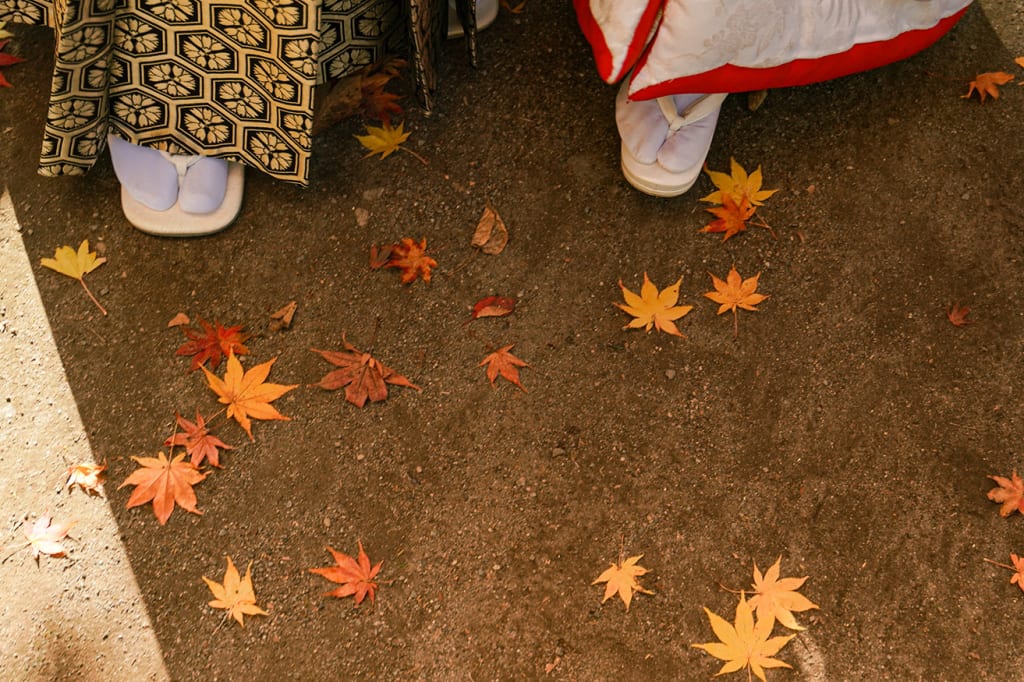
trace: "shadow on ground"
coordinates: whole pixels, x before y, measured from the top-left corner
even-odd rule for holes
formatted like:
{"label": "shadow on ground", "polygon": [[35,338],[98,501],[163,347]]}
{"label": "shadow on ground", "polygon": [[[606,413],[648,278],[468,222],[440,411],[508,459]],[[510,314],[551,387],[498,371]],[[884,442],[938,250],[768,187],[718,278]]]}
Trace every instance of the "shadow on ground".
{"label": "shadow on ground", "polygon": [[[52,180],[32,174],[47,94],[47,32],[18,32],[31,61],[10,75],[17,89],[1,99],[3,167],[61,353],[96,456],[110,464],[110,498],[174,679],[537,679],[557,660],[551,679],[706,679],[721,665],[690,644],[714,640],[702,605],[731,620],[736,598],[718,587],[748,588],[752,562],[764,569],[781,555],[784,574],[810,576],[803,592],[822,607],[800,618],[808,629],[778,655],[800,673],[771,673],[776,679],[1017,679],[1022,664],[1012,621],[1022,599],[1008,572],[983,562],[1023,550],[1020,519],[1003,520],[985,496],[989,475],[1022,468],[1021,346],[1024,336],[1021,90],[1008,85],[1003,100],[983,106],[960,99],[962,80],[978,72],[1016,68],[978,5],[940,45],[904,63],[826,84],[771,93],[763,109],[750,114],[739,97],[726,102],[709,165],[725,170],[731,155],[781,189],[761,212],[779,237],[757,229],[726,242],[701,233],[706,178],[686,197],[661,201],[635,193],[620,179],[612,110],[615,90],[598,82],[567,5],[537,2],[483,34],[484,68],[470,72],[455,49],[432,117],[410,113],[411,146],[429,165],[401,152],[383,161],[361,159],[352,121],[318,139],[311,188],[303,190],[250,174],[243,214],[224,234],[191,241],[157,240],[132,230],[120,215],[116,181],[106,161],[85,178]],[[202,517],[177,510],[163,528],[148,509],[124,510],[128,490],[112,490],[135,467],[129,456],[155,454],[173,428],[173,413],[213,412],[215,397],[174,351],[183,339],[164,325],[179,311],[256,331],[246,366],[277,357],[270,380],[303,385],[276,403],[292,421],[256,423],[254,444],[232,423],[217,430],[235,449],[198,489]],[[311,385],[330,368],[309,348],[340,348],[343,333],[424,390],[393,389],[388,401],[359,410]],[[617,281],[638,289],[645,271],[661,287],[682,276],[682,302],[697,306],[682,324],[687,339],[624,330]],[[354,554],[357,538],[384,567],[375,607],[321,598],[329,585],[306,569],[329,564],[326,544]],[[252,566],[257,592],[270,617],[248,619],[246,629],[221,625],[200,576],[221,577],[225,554]],[[424,235],[440,266],[432,284],[400,285],[394,272],[368,270],[368,247]],[[110,261],[89,280],[112,314],[101,318],[77,286],[38,268],[38,259],[86,237]],[[739,334],[702,294],[733,265],[745,276],[761,273],[762,311],[740,315]],[[644,555],[647,588],[627,613],[589,583],[621,552]],[[500,257],[473,257],[469,237],[488,198],[509,224],[512,242]],[[508,344],[531,365],[521,373],[528,392],[488,384],[478,363],[490,350]],[[514,316],[465,324],[474,301],[494,293],[519,299]],[[300,306],[291,331],[269,333],[267,316],[293,298]],[[971,307],[975,325],[955,329],[944,316],[954,301]]]}

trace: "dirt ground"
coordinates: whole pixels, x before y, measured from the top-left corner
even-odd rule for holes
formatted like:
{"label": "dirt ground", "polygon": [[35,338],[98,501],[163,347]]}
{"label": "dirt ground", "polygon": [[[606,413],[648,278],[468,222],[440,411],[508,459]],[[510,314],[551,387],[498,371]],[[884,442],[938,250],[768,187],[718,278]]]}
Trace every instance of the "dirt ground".
{"label": "dirt ground", "polygon": [[[160,240],[131,229],[120,213],[117,182],[106,159],[84,178],[47,179],[34,174],[48,90],[52,38],[46,30],[17,28],[13,47],[30,61],[5,72],[16,88],[0,93],[0,165],[94,455],[110,464],[109,500],[173,679],[578,680],[710,678],[722,664],[690,644],[715,640],[702,606],[732,620],[737,597],[721,588],[749,588],[753,562],[763,569],[781,556],[784,575],[810,576],[802,592],[821,607],[798,617],[808,627],[778,654],[796,670],[768,672],[774,680],[1024,680],[1017,622],[1024,598],[1007,571],[985,562],[1024,552],[1024,517],[1000,518],[986,476],[1022,469],[1024,346],[1023,88],[1008,84],[1003,99],[983,105],[959,98],[973,74],[998,69],[1024,75],[1012,59],[1024,54],[1024,15],[1015,1],[977,2],[953,33],[911,61],[826,84],[773,92],[755,114],[737,96],[726,101],[708,163],[724,171],[731,156],[781,190],[759,211],[778,236],[756,229],[727,241],[701,233],[708,179],[677,200],[652,199],[631,189],[619,175],[612,88],[598,81],[568,3],[532,3],[481,34],[483,65],[473,72],[453,43],[433,116],[409,112],[410,145],[429,165],[407,154],[362,161],[357,121],[343,123],[317,139],[311,187],[302,190],[250,173],[241,217],[226,233],[195,240]],[[234,449],[197,489],[202,517],[177,509],[163,528],[148,508],[125,510],[133,456],[154,456],[173,429],[173,413],[214,412],[215,397],[175,351],[184,338],[165,324],[179,311],[255,332],[245,366],[277,358],[269,380],[301,386],[275,403],[291,422],[255,422],[253,444],[233,422],[216,430]],[[393,388],[387,401],[359,409],[312,385],[330,368],[310,348],[340,349],[343,334],[423,389]],[[687,339],[625,330],[617,280],[636,291],[646,271],[660,287],[682,278],[682,302],[696,307],[680,324]],[[331,563],[325,545],[353,554],[359,539],[382,568],[376,605],[323,598],[331,585],[306,569]],[[252,566],[256,595],[271,615],[223,625],[201,576],[221,579],[225,555]],[[367,268],[368,246],[423,235],[440,265],[431,284],[400,285],[396,273]],[[109,262],[87,280],[111,314],[102,318],[77,285],[38,266],[39,259],[86,238]],[[733,265],[746,277],[758,273],[768,300],[734,326],[702,294]],[[629,612],[591,583],[622,551],[651,569]],[[504,254],[474,257],[469,238],[488,199],[506,219],[512,238]],[[507,344],[531,366],[521,371],[527,394],[504,382],[492,389],[478,364],[489,351]],[[466,323],[472,303],[491,293],[519,299],[513,316]],[[299,305],[291,330],[269,332],[268,315],[292,299]],[[974,325],[956,329],[944,314],[955,301],[970,307]],[[89,678],[87,662],[61,676]],[[59,559],[38,570],[61,571]]]}

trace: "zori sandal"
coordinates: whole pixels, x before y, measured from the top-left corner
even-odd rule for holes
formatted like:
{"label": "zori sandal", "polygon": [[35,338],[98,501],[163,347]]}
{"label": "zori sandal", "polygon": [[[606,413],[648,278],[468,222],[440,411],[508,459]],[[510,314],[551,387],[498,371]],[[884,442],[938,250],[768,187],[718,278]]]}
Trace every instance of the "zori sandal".
{"label": "zori sandal", "polygon": [[698,178],[710,147],[720,110],[727,93],[681,95],[638,101],[628,100],[628,80],[620,89],[616,102],[616,119],[621,138],[621,167],[626,180],[635,188],[649,195],[661,197],[676,197],[688,191]]}

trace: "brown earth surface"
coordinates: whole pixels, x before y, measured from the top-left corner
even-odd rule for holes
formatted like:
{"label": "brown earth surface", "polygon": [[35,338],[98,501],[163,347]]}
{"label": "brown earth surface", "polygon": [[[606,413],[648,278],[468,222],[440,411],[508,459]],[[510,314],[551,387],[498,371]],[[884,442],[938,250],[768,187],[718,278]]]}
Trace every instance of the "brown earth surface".
{"label": "brown earth surface", "polygon": [[[753,562],[764,569],[781,556],[784,575],[810,576],[802,591],[821,608],[798,616],[807,629],[778,654],[797,671],[769,671],[770,680],[1022,680],[1017,618],[1024,601],[1009,572],[985,562],[1024,551],[1023,518],[1000,519],[986,476],[1022,469],[1024,301],[1023,89],[1010,83],[1001,100],[983,105],[959,98],[973,74],[1000,69],[1024,76],[1012,59],[1024,53],[1024,18],[1015,2],[977,2],[954,32],[921,55],[890,67],[815,86],[773,92],[755,114],[736,96],[725,104],[708,164],[724,171],[733,157],[780,190],[760,212],[778,236],[756,229],[725,242],[697,231],[710,219],[698,199],[712,188],[706,177],[686,196],[665,201],[634,192],[619,175],[612,88],[599,83],[567,3],[533,3],[481,34],[483,67],[473,72],[452,43],[434,115],[409,111],[410,154],[362,160],[358,121],[344,122],[317,139],[311,188],[301,190],[249,172],[242,215],[230,230],[201,240],[160,240],[133,230],[121,216],[117,182],[106,159],[82,178],[47,179],[34,174],[48,91],[52,39],[48,31],[18,28],[12,47],[30,61],[5,72],[16,88],[0,93],[0,165],[95,458],[110,463],[108,496],[173,679],[577,680],[709,678],[722,664],[690,644],[715,640],[702,606],[732,620],[737,597],[721,588],[749,589]],[[175,351],[184,338],[165,324],[179,311],[253,331],[246,367],[277,357],[269,380],[301,386],[274,403],[291,422],[254,422],[254,443],[233,423],[220,422],[216,433],[236,447],[197,489],[202,517],[177,509],[163,528],[148,508],[126,510],[129,489],[115,490],[135,467],[131,456],[154,456],[173,429],[173,413],[214,412],[217,399]],[[341,349],[343,334],[423,389],[392,388],[388,401],[358,409],[312,385],[331,368],[311,348]],[[618,281],[637,291],[645,272],[661,287],[682,277],[682,302],[696,307],[680,324],[687,338],[625,330]],[[375,605],[323,598],[330,585],[307,569],[330,564],[326,546],[354,554],[358,539],[383,566]],[[270,615],[224,625],[200,576],[221,579],[226,555],[253,568],[256,595]],[[424,235],[439,265],[432,282],[401,286],[396,273],[367,268],[369,245]],[[87,280],[111,314],[102,318],[77,285],[38,266],[39,259],[86,238],[109,262]],[[702,294],[733,265],[771,297],[734,327]],[[591,583],[622,551],[652,569],[628,612]],[[499,256],[474,255],[469,238],[488,199],[508,222],[512,241]],[[479,363],[490,350],[509,344],[531,366],[521,371],[526,394],[507,383],[489,386]],[[492,293],[518,298],[513,316],[466,323],[472,303]],[[292,329],[270,332],[268,316],[291,299],[299,303]],[[970,307],[974,325],[956,329],[944,315],[955,301]],[[59,676],[89,677],[87,651]],[[56,559],[37,570],[62,571]]]}

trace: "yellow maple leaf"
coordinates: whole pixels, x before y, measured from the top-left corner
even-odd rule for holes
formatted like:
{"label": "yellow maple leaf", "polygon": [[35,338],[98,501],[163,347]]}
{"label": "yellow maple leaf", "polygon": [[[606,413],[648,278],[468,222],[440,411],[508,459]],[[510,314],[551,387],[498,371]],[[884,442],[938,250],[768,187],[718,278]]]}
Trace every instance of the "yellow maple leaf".
{"label": "yellow maple leaf", "polygon": [[743,594],[736,609],[735,626],[704,607],[714,633],[721,641],[692,645],[725,662],[716,675],[734,672],[747,668],[759,679],[766,682],[765,668],[793,668],[788,664],[772,657],[796,635],[791,635],[769,638],[774,621],[759,619],[755,625],[753,614]]}
{"label": "yellow maple leaf", "polygon": [[736,205],[742,205],[746,198],[751,207],[762,206],[764,200],[776,193],[778,189],[766,190],[761,189],[763,181],[761,166],[748,175],[744,168],[733,158],[730,158],[731,174],[711,170],[705,165],[704,169],[716,187],[716,191],[700,199],[702,201],[719,204],[725,204],[724,195],[730,195]]}
{"label": "yellow maple leaf", "polygon": [[602,604],[613,595],[617,593],[628,611],[634,593],[639,592],[647,594],[654,593],[642,587],[636,579],[646,574],[649,570],[637,564],[643,555],[638,555],[627,559],[617,564],[613,563],[591,584],[606,583],[605,592],[602,600]]}
{"label": "yellow maple leaf", "polygon": [[219,397],[219,402],[227,405],[227,416],[236,420],[254,442],[250,418],[261,420],[290,420],[269,403],[298,386],[264,383],[276,358],[258,365],[244,372],[233,351],[229,351],[226,371],[223,380],[202,366],[210,387]]}
{"label": "yellow maple leaf", "polygon": [[730,310],[734,313],[734,336],[738,336],[738,315],[737,308],[753,311],[757,311],[756,305],[768,298],[768,296],[756,293],[760,274],[743,280],[733,265],[725,282],[709,272],[716,290],[703,294],[708,298],[720,304],[717,315]]}
{"label": "yellow maple leaf", "polygon": [[213,594],[215,599],[208,602],[209,606],[227,610],[229,615],[237,620],[240,625],[244,627],[243,615],[268,615],[266,611],[257,606],[251,579],[251,568],[252,562],[249,563],[245,576],[241,578],[229,555],[227,561],[227,567],[222,584],[213,581],[203,576],[204,580]]}
{"label": "yellow maple leaf", "polygon": [[639,296],[624,286],[621,279],[618,283],[626,303],[615,303],[615,305],[636,318],[623,328],[643,328],[648,332],[653,328],[663,332],[682,337],[683,335],[673,322],[689,313],[693,309],[690,305],[677,306],[681,282],[681,278],[674,284],[659,292],[657,288],[649,279],[645,271],[643,284]]}
{"label": "yellow maple leaf", "polygon": [[372,126],[367,126],[367,135],[354,135],[360,144],[369,151],[363,158],[379,153],[382,160],[395,151],[401,149],[400,145],[406,141],[412,132],[404,132],[404,122],[400,122],[396,129],[386,122],[382,127]]}
{"label": "yellow maple leaf", "polygon": [[796,591],[803,585],[808,577],[779,579],[781,561],[781,557],[763,575],[754,563],[754,594],[749,602],[750,608],[755,610],[758,620],[776,620],[784,626],[792,630],[805,630],[796,621],[792,612],[820,608]]}
{"label": "yellow maple leaf", "polygon": [[1000,97],[999,86],[1004,85],[1014,79],[1013,75],[1003,72],[987,72],[978,74],[974,80],[969,81],[969,89],[967,94],[961,96],[961,98],[970,98],[974,91],[978,93],[980,102],[984,102],[987,96],[991,96],[994,100]]}
{"label": "yellow maple leaf", "polygon": [[84,280],[84,275],[91,272],[106,262],[106,258],[102,257],[98,258],[95,252],[90,252],[88,240],[82,240],[77,252],[72,247],[67,245],[59,247],[55,250],[54,258],[41,258],[40,264],[57,272],[79,281],[91,299],[104,315],[108,314],[89,289]]}

